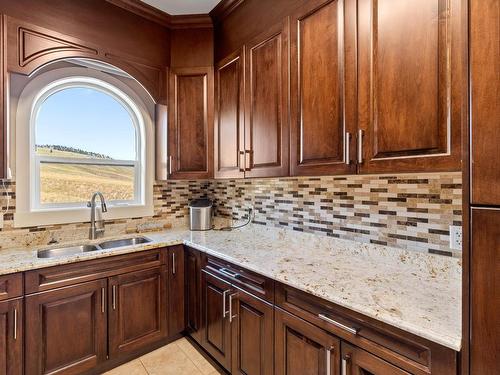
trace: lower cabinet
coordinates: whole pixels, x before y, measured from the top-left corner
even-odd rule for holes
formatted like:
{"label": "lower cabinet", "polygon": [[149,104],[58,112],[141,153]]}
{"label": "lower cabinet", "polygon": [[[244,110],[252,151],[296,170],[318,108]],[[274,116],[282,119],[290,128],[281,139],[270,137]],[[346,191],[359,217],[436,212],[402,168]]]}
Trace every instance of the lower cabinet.
{"label": "lower cabinet", "polygon": [[342,375],[410,375],[410,373],[392,365],[378,357],[371,354],[359,348],[355,347],[343,342],[342,345]]}
{"label": "lower cabinet", "polygon": [[201,255],[199,251],[186,247],[185,250],[185,271],[186,289],[185,293],[186,307],[186,328],[191,337],[200,344],[202,339],[201,310]]}
{"label": "lower cabinet", "polygon": [[334,336],[311,324],[302,319],[276,308],[275,313],[275,375],[339,375],[340,365],[340,340]]}
{"label": "lower cabinet", "polygon": [[25,336],[26,343],[25,350],[25,374],[76,374],[91,370],[106,359],[107,353],[107,320],[106,301],[107,279],[102,279],[27,296],[25,300],[26,315]]}
{"label": "lower cabinet", "polygon": [[23,373],[23,298],[9,300],[0,302],[0,375],[17,375]]}
{"label": "lower cabinet", "polygon": [[167,296],[166,292],[167,284],[167,274],[166,265],[146,270],[119,275],[109,278],[109,292],[110,298],[109,305],[109,354],[110,358],[123,353],[127,353],[135,351],[150,343],[155,342],[167,336]]}
{"label": "lower cabinet", "polygon": [[184,245],[179,245],[177,246],[173,246],[168,249],[168,288],[168,335],[171,337],[181,334],[186,328],[185,290],[185,266]]}

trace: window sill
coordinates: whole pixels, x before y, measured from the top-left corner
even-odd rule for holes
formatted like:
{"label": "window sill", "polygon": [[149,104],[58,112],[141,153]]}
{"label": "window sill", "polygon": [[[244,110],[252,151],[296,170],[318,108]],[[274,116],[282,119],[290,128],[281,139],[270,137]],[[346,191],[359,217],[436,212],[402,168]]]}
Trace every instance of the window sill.
{"label": "window sill", "polygon": [[[33,227],[51,225],[90,222],[90,208],[76,208],[72,209],[45,210],[26,212],[16,212],[14,215],[14,227],[18,228],[23,227]],[[101,220],[101,218],[105,220],[122,219],[132,218],[153,216],[154,212],[153,206],[139,205],[141,206],[108,206],[108,212],[102,214],[99,207],[96,210],[96,219]]]}

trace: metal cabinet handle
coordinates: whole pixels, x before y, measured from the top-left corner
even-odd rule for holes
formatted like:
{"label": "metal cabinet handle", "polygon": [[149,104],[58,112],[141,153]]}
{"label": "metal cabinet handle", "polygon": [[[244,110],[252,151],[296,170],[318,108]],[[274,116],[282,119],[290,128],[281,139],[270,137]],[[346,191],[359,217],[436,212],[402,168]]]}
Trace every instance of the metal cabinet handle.
{"label": "metal cabinet handle", "polygon": [[172,274],[175,275],[176,273],[176,263],[175,252],[173,252],[172,255]]}
{"label": "metal cabinet handle", "polygon": [[343,357],[341,363],[341,375],[347,375],[347,364],[350,359],[350,355],[347,355]]}
{"label": "metal cabinet handle", "polygon": [[335,325],[335,326],[344,330],[354,335],[355,335],[358,333],[358,329],[356,328],[350,327],[345,325],[330,318],[323,314],[318,314],[318,317],[323,320],[331,324]]}
{"label": "metal cabinet handle", "polygon": [[105,287],[101,288],[101,312],[104,313],[105,311],[105,288],[103,288]]}
{"label": "metal cabinet handle", "polygon": [[112,306],[113,310],[116,310],[116,285],[113,285],[112,288]]}
{"label": "metal cabinet handle", "polygon": [[[245,171],[251,171],[251,158],[252,150],[245,150]],[[247,154],[248,156],[248,163],[247,160]]]}
{"label": "metal cabinet handle", "polygon": [[346,132],[345,135],[345,163],[346,165],[350,165],[350,144],[351,134],[348,132]]}
{"label": "metal cabinet handle", "polygon": [[357,154],[358,163],[361,164],[363,163],[363,138],[364,130],[360,129],[358,129],[358,138],[357,136],[358,148],[357,147],[358,156]]}
{"label": "metal cabinet handle", "polygon": [[223,312],[222,316],[223,320],[225,318],[227,314],[226,307],[226,298],[227,294],[231,291],[230,290],[227,290],[223,291]]}
{"label": "metal cabinet handle", "polygon": [[331,347],[326,350],[326,373],[327,375],[331,375],[331,353],[333,349],[333,347]]}
{"label": "metal cabinet handle", "polygon": [[16,308],[14,308],[14,320],[13,335],[13,339],[16,340],[17,340],[18,322],[18,312]]}
{"label": "metal cabinet handle", "polygon": [[173,159],[171,155],[170,154],[168,159],[169,171],[169,175],[173,174],[172,173],[172,161]]}
{"label": "metal cabinet handle", "polygon": [[220,270],[219,268],[219,272],[227,276],[234,278],[238,278],[240,275],[238,273],[230,271],[225,268],[221,268]]}
{"label": "metal cabinet handle", "polygon": [[232,323],[233,318],[236,318],[237,316],[237,314],[233,315],[232,312],[232,306],[233,298],[237,296],[238,294],[239,293],[234,293],[229,296],[229,322]]}
{"label": "metal cabinet handle", "polygon": [[239,151],[239,171],[241,172],[245,172],[246,166],[245,164],[246,160],[245,155],[245,151]]}

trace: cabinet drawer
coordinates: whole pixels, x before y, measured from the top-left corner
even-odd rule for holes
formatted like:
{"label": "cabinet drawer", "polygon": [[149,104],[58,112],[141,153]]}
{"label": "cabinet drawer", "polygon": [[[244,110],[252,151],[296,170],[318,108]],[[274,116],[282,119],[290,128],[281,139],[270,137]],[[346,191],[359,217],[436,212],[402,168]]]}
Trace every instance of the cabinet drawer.
{"label": "cabinet drawer", "polygon": [[23,282],[21,273],[12,274],[0,276],[0,301],[21,296],[23,293]]}
{"label": "cabinet drawer", "polygon": [[258,274],[220,259],[208,256],[205,268],[215,275],[229,281],[232,284],[260,298],[272,303],[274,302],[274,281]]}
{"label": "cabinet drawer", "polygon": [[97,279],[158,266],[166,263],[167,257],[167,249],[156,249],[117,256],[108,257],[86,261],[25,272],[26,294],[34,293]]}
{"label": "cabinet drawer", "polygon": [[[385,324],[319,298],[280,283],[276,283],[276,305],[355,345],[364,349],[402,368],[415,374],[423,374],[436,373],[435,368],[451,369],[440,373],[445,374],[456,372],[456,353],[452,350],[430,342],[424,339]],[[431,351],[433,355],[433,361],[431,361]]]}

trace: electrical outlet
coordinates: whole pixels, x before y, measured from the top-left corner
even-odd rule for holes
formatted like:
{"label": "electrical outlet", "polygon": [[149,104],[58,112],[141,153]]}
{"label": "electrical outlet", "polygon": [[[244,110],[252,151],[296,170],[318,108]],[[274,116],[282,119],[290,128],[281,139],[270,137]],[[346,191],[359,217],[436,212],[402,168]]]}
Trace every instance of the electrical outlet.
{"label": "electrical outlet", "polygon": [[460,226],[451,226],[449,227],[450,237],[450,248],[453,249],[458,250],[462,250],[462,227]]}

